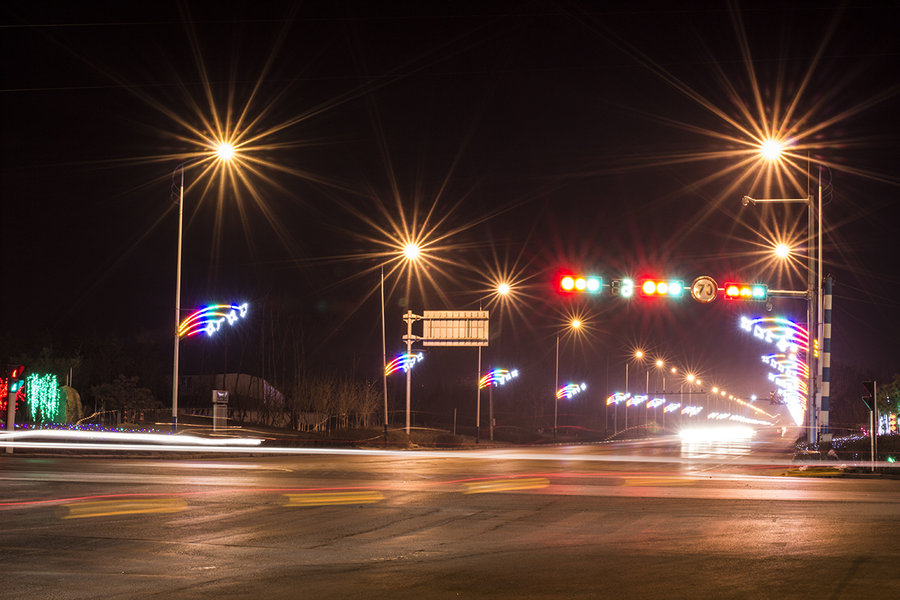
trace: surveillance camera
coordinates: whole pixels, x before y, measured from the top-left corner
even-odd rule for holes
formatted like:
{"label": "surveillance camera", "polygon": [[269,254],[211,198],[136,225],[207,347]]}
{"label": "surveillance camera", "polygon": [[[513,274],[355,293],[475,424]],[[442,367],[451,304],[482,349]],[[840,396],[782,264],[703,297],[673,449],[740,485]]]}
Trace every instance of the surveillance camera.
{"label": "surveillance camera", "polygon": [[753,202],[753,199],[749,196],[745,195],[742,199],[742,206],[747,206]]}
{"label": "surveillance camera", "polygon": [[773,306],[772,302],[768,301],[770,302],[766,302],[765,307],[768,312],[772,312],[773,310]]}

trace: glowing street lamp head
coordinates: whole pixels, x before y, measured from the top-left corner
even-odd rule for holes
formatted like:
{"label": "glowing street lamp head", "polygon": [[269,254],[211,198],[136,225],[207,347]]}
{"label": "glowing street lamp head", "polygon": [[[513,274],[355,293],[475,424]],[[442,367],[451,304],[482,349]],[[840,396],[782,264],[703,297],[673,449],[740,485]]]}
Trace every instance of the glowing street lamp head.
{"label": "glowing street lamp head", "polygon": [[215,149],[215,153],[217,157],[220,161],[227,162],[231,161],[235,155],[235,150],[234,146],[230,143],[226,142],[221,142],[216,145]]}
{"label": "glowing street lamp head", "polygon": [[405,245],[403,249],[403,254],[407,261],[415,261],[419,257],[420,253],[420,248],[415,242],[410,242]]}
{"label": "glowing street lamp head", "polygon": [[497,287],[497,293],[502,296],[506,296],[510,293],[511,289],[510,284],[505,282],[501,282]]}
{"label": "glowing street lamp head", "polygon": [[582,324],[581,320],[580,320],[576,318],[571,321],[570,325],[573,329],[577,329],[576,330],[580,328]]}
{"label": "glowing street lamp head", "polygon": [[780,243],[775,247],[774,252],[777,257],[782,259],[786,258],[790,255],[791,249],[788,245],[783,243]]}
{"label": "glowing street lamp head", "polygon": [[783,145],[780,141],[773,139],[767,139],[760,145],[760,154],[766,159],[770,161],[778,160],[781,156],[783,151]]}
{"label": "glowing street lamp head", "polygon": [[661,359],[657,359],[655,362],[656,366],[660,368],[662,368],[664,365],[664,361]]}
{"label": "glowing street lamp head", "polygon": [[643,351],[639,350],[636,350],[634,355],[635,357],[635,358],[639,359],[643,358],[644,354]]}
{"label": "glowing street lamp head", "polygon": [[693,373],[689,373],[686,377],[687,381],[693,383],[696,378],[694,374]]}

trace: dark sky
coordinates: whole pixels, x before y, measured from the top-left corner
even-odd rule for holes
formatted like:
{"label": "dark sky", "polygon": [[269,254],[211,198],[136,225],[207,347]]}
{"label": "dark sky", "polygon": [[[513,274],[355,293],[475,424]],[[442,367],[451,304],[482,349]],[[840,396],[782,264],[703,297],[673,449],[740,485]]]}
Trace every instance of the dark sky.
{"label": "dark sky", "polygon": [[[588,315],[587,335],[563,341],[560,360],[567,375],[616,386],[626,356],[638,346],[748,393],[768,390],[759,356],[767,350],[736,328],[739,314],[761,314],[759,306],[598,298],[578,304],[554,294],[554,278],[561,269],[592,271],[608,279],[642,275],[763,281],[780,290],[806,287],[801,273],[789,275],[760,260],[764,231],[788,231],[803,237],[807,220],[803,206],[741,207],[740,196],[796,197],[799,191],[757,178],[747,161],[759,121],[783,122],[797,155],[826,168],[824,268],[835,276],[834,360],[887,372],[899,372],[898,131],[898,46],[891,3],[806,4],[785,8],[719,3],[614,3],[603,9],[577,2],[444,3],[231,3],[11,2],[2,6],[2,67],[3,330],[12,343],[30,344],[38,333],[69,342],[84,334],[169,337],[172,324],[177,215],[171,192],[178,164],[202,147],[214,107],[221,119],[246,111],[243,181],[221,183],[194,167],[186,170],[183,307],[241,299],[292,318],[313,362],[352,361],[360,371],[376,376],[382,359],[378,271],[393,223],[427,228],[432,264],[408,301],[411,309],[474,309],[485,299],[490,274],[509,272],[520,282],[514,307],[492,311],[493,338],[484,361],[543,373],[540,384],[551,382],[556,332],[569,311]],[[388,353],[399,351],[407,278],[388,267]],[[441,349],[429,362],[448,372],[470,368],[475,350]],[[805,302],[777,298],[773,314],[805,319]],[[259,335],[265,324],[250,314],[242,339]]]}

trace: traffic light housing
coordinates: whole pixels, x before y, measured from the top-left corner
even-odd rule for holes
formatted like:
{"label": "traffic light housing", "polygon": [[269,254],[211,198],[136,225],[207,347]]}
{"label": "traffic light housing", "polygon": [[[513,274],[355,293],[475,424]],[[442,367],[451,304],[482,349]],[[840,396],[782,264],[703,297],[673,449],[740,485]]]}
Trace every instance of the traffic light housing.
{"label": "traffic light housing", "polygon": [[737,283],[731,282],[724,285],[724,295],[726,299],[733,300],[767,301],[767,286],[762,284]]}
{"label": "traffic light housing", "polygon": [[567,274],[560,277],[559,284],[559,291],[568,294],[598,294],[603,286],[602,278],[597,276],[590,276],[571,274]]}
{"label": "traffic light housing", "polygon": [[641,297],[668,297],[679,298],[684,295],[685,287],[682,281],[678,280],[658,279],[643,279],[638,282],[637,288]]}

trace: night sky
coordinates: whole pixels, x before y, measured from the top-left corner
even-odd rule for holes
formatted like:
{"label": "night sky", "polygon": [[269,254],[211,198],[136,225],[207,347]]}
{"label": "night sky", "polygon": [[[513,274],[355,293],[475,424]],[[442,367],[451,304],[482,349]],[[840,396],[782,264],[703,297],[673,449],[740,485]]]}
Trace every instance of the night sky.
{"label": "night sky", "polygon": [[[760,305],[599,297],[584,301],[560,297],[554,290],[561,270],[599,274],[606,279],[649,276],[766,282],[773,289],[805,289],[802,259],[793,272],[768,259],[768,240],[783,235],[804,240],[807,210],[801,205],[742,207],[740,197],[804,197],[807,165],[814,180],[824,164],[825,271],[835,277],[834,360],[879,375],[900,371],[900,253],[897,248],[900,81],[896,21],[891,3],[801,4],[791,8],[723,3],[614,3],[603,9],[577,2],[441,3],[71,3],[6,1],[2,9],[2,122],[3,336],[8,354],[46,339],[69,347],[84,335],[171,340],[174,303],[179,163],[206,160],[186,168],[182,306],[186,309],[212,302],[249,301],[252,313],[214,350],[233,359],[272,328],[290,328],[312,370],[345,369],[377,379],[381,366],[380,266],[385,264],[388,354],[400,351],[404,311],[490,308],[492,336],[483,364],[517,367],[537,386],[552,387],[556,335],[572,313],[585,316],[586,332],[561,337],[560,378],[588,381],[597,397],[622,385],[625,358],[637,347],[744,394],[769,392],[759,356],[768,350],[736,327],[740,314],[764,314]],[[436,349],[421,363],[420,380],[475,377],[475,349]],[[240,123],[239,158],[228,179],[205,171],[216,123]],[[780,180],[754,157],[765,129],[780,131],[793,157]],[[402,232],[422,235],[429,261],[414,276],[396,268]],[[805,320],[804,301],[775,298],[773,314]],[[513,282],[514,298],[498,305],[489,290],[503,276]],[[204,339],[182,349],[188,370]]]}

